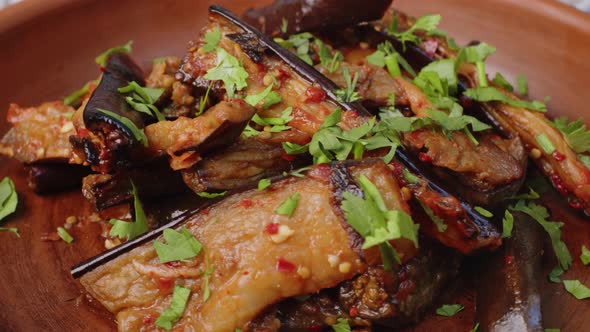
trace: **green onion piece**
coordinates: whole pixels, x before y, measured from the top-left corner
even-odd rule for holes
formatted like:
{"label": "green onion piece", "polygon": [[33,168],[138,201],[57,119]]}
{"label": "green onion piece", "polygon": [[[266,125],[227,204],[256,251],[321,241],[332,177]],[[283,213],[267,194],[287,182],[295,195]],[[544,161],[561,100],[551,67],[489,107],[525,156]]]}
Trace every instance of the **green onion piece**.
{"label": "green onion piece", "polygon": [[57,229],[57,233],[62,240],[67,243],[72,243],[74,240],[72,236],[62,227],[58,227]]}
{"label": "green onion piece", "polygon": [[551,141],[546,134],[547,133],[541,133],[535,137],[536,140],[539,144],[546,154],[552,154],[556,149],[554,145],[553,145]]}

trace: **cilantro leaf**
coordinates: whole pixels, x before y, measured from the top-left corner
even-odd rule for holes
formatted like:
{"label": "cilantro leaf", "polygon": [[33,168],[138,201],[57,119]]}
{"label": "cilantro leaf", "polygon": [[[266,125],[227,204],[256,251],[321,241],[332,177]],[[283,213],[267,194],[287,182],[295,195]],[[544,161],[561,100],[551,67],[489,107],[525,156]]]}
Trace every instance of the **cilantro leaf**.
{"label": "cilantro leaf", "polygon": [[434,223],[439,233],[440,231],[441,233],[446,231],[448,227],[445,223],[440,217],[435,214],[433,210],[420,200],[418,200],[419,203],[427,215]]}
{"label": "cilantro leaf", "polygon": [[267,178],[262,178],[264,179],[259,180],[257,189],[258,191],[262,191],[267,188],[271,185],[271,180]]}
{"label": "cilantro leaf", "polygon": [[517,92],[521,95],[526,96],[528,93],[528,85],[526,76],[522,75],[518,75],[517,78]]}
{"label": "cilantro leaf", "polygon": [[498,72],[499,73],[496,73],[493,79],[493,83],[510,92],[513,92],[514,88],[506,78]]}
{"label": "cilantro leaf", "polygon": [[204,39],[206,43],[203,47],[203,51],[207,53],[212,51],[216,48],[220,41],[222,36],[221,32],[217,26],[214,30],[206,32],[204,38]]}
{"label": "cilantro leaf", "polygon": [[477,332],[479,329],[480,324],[479,322],[475,324],[475,326],[468,332]]}
{"label": "cilantro leaf", "polygon": [[427,35],[432,33],[437,27],[441,19],[441,15],[426,15],[417,19],[411,27],[405,31],[401,32],[397,32],[394,26],[390,27],[387,32],[392,35],[398,38],[402,43],[405,49],[405,43],[409,42],[417,44],[422,40],[416,33],[418,31],[424,31]]}
{"label": "cilantro leaf", "polygon": [[590,251],[584,244],[581,248],[580,260],[581,260],[584,265],[586,265],[590,264]]}
{"label": "cilantro leaf", "polygon": [[488,57],[496,52],[496,48],[484,42],[483,42],[476,45],[465,47],[461,49],[460,53],[457,58],[458,66],[464,61],[470,63],[484,62]]}
{"label": "cilantro leaf", "polygon": [[564,136],[569,146],[577,153],[582,153],[590,151],[590,132],[584,123],[584,119],[581,118],[575,121],[569,122],[567,117],[560,117],[555,119],[552,123]]}
{"label": "cilantro leaf", "polygon": [[515,211],[519,211],[527,214],[540,224],[548,234],[551,240],[553,249],[560,265],[563,270],[567,270],[572,264],[572,257],[565,243],[561,239],[561,232],[560,228],[564,225],[562,222],[548,221],[549,214],[546,208],[540,205],[538,205],[532,202],[525,203],[524,200],[519,200],[515,206],[509,207]]}
{"label": "cilantro leaf", "polygon": [[474,210],[476,211],[481,215],[485,217],[489,218],[493,217],[493,213],[489,211],[482,207],[478,206],[474,206]]}
{"label": "cilantro leaf", "polygon": [[549,273],[548,278],[551,282],[556,283],[561,283],[561,280],[558,278],[565,272],[558,264],[557,266],[553,268],[551,272]]}
{"label": "cilantro leaf", "polygon": [[204,198],[208,198],[212,199],[215,198],[222,197],[228,192],[226,191],[222,191],[224,192],[215,193],[201,192],[197,193],[197,195]]}
{"label": "cilantro leaf", "polygon": [[315,39],[315,43],[318,48],[318,54],[320,61],[322,65],[329,73],[333,73],[339,68],[340,64],[344,59],[344,57],[340,51],[335,51],[333,55],[329,48],[319,39]]}
{"label": "cilantro leaf", "polygon": [[[267,117],[261,117],[257,114],[254,115],[251,120],[255,123],[261,126],[270,126],[269,131],[272,132],[279,132],[288,130],[292,127],[286,125],[289,121],[293,120],[292,111],[292,107],[288,107],[282,111],[281,116],[277,118]],[[261,132],[256,131],[256,135]],[[253,132],[255,130],[252,128]]]}
{"label": "cilantro leaf", "polygon": [[213,85],[213,82],[211,82],[208,86],[208,87],[204,96],[201,96],[199,102],[199,108],[198,112],[195,113],[195,116],[199,116],[200,115],[204,112],[206,107],[209,102],[209,94],[211,89]]}
{"label": "cilantro leaf", "polygon": [[443,94],[447,96],[451,94],[455,94],[457,91],[457,87],[458,81],[457,74],[455,70],[455,61],[451,59],[441,59],[443,60],[434,61],[430,63],[426,66],[422,68],[418,76],[423,75],[423,73],[431,72],[436,73],[441,81],[445,81],[448,88],[448,92]]}
{"label": "cilantro leaf", "polygon": [[353,77],[351,77],[348,67],[344,67],[342,70],[343,75],[346,83],[346,87],[335,91],[334,92],[338,100],[342,102],[352,102],[362,99],[355,90],[359,75],[356,73],[353,74]]}
{"label": "cilantro leaf", "polygon": [[455,315],[464,309],[464,306],[460,304],[450,304],[452,305],[447,304],[443,304],[442,306],[436,309],[436,314],[441,316],[450,317]]}
{"label": "cilantro leaf", "polygon": [[291,35],[287,41],[281,38],[274,38],[274,41],[283,47],[286,48],[294,49],[297,56],[304,61],[310,65],[313,65],[313,62],[309,54],[310,48],[310,41],[315,38],[313,35],[307,32]]}
{"label": "cilantro leaf", "polygon": [[160,315],[157,319],[155,323],[157,326],[165,329],[170,330],[175,322],[182,316],[189,298],[191,291],[190,289],[183,287],[179,285],[176,285],[173,292],[172,299],[170,304]]}
{"label": "cilantro leaf", "polygon": [[386,67],[388,71],[392,77],[397,77],[401,75],[399,64],[405,70],[412,76],[417,76],[414,70],[404,58],[398,53],[390,42],[386,40],[386,42],[379,44],[376,51],[370,55],[366,57],[367,62],[373,65],[380,67]]}
{"label": "cilantro leaf", "polygon": [[287,173],[288,172],[283,172],[283,176],[290,176],[302,178],[306,176],[302,173],[304,172],[311,169],[313,167],[309,166],[306,166],[308,167],[303,167],[292,171]]}
{"label": "cilantro leaf", "polygon": [[203,302],[205,302],[209,299],[211,291],[209,285],[210,277],[214,271],[215,267],[210,265],[208,255],[205,254],[205,270],[200,272],[202,273],[204,281],[202,286],[203,290]]}
{"label": "cilantro leaf", "polygon": [[132,81],[126,86],[118,89],[118,93],[128,94],[125,98],[128,104],[137,111],[148,115],[154,117],[159,121],[165,120],[164,116],[160,112],[154,104],[160,97],[163,93],[164,89],[149,88],[140,86],[137,82]]}
{"label": "cilantro leaf", "polygon": [[563,280],[563,282],[565,289],[577,299],[580,300],[590,298],[590,289],[579,281],[580,280]]}
{"label": "cilantro leaf", "polygon": [[111,54],[120,53],[131,53],[132,51],[132,47],[133,41],[128,41],[126,44],[119,46],[114,47],[109,49],[105,51],[95,58],[95,62],[100,66],[104,67],[106,66],[106,62],[108,58]]}
{"label": "cilantro leaf", "polygon": [[531,200],[540,198],[540,195],[531,187],[529,187],[529,191],[530,192],[517,195],[507,198],[507,200],[520,200],[522,199],[527,200]]}
{"label": "cilantro leaf", "polygon": [[286,18],[284,17],[282,17],[280,30],[282,33],[286,33],[288,28],[288,22]]}
{"label": "cilantro leaf", "polygon": [[497,101],[505,103],[515,107],[524,108],[534,111],[541,112],[546,112],[547,110],[545,103],[536,100],[531,102],[522,100],[515,100],[507,96],[499,90],[493,87],[476,87],[478,88],[469,89],[464,92],[464,95],[470,98],[478,101],[483,102]]}
{"label": "cilantro leaf", "polygon": [[161,242],[155,241],[153,244],[159,258],[160,263],[167,263],[167,262],[183,260],[195,257],[199,254],[202,248],[202,244],[185,228],[183,226],[179,232],[172,229],[164,229],[163,236],[166,241],[166,244]]}
{"label": "cilantro leaf", "polygon": [[68,244],[73,242],[74,240],[74,238],[62,227],[58,227],[57,229],[57,233],[60,238],[65,242],[68,243]]}
{"label": "cilantro leaf", "polygon": [[299,193],[295,193],[282,203],[275,211],[277,214],[281,215],[285,215],[289,217],[292,217],[298,205],[298,203],[300,198],[300,194]]}
{"label": "cilantro leaf", "polygon": [[8,177],[4,177],[0,183],[0,220],[4,219],[7,216],[15,212],[17,206],[18,200],[18,195],[15,189],[14,182]]}
{"label": "cilantro leaf", "polygon": [[236,90],[239,91],[247,86],[246,78],[250,77],[248,73],[238,60],[237,58],[230,54],[224,48],[217,48],[216,55],[217,53],[217,59],[216,66],[208,70],[204,77],[209,80],[219,80],[223,81],[227,93],[230,98],[233,98]]}
{"label": "cilantro leaf", "polygon": [[511,237],[513,228],[514,218],[513,216],[508,209],[505,212],[502,222],[502,238],[507,238]]}
{"label": "cilantro leaf", "polygon": [[337,323],[333,325],[332,324],[332,329],[336,332],[351,332],[351,328],[347,320],[343,318],[338,318]]}
{"label": "cilantro leaf", "polygon": [[99,111],[109,116],[118,121],[130,129],[135,139],[146,147],[148,146],[148,140],[143,130],[138,128],[132,121],[127,118],[110,111],[102,109],[96,109]]}
{"label": "cilantro leaf", "polygon": [[376,228],[372,234],[366,236],[362,249],[366,249],[392,240],[403,238],[409,239],[417,245],[417,239],[415,231],[415,227],[410,216],[406,213],[399,210],[387,211],[387,222],[386,227]]}
{"label": "cilantro leaf", "polygon": [[7,231],[13,233],[19,237],[20,239],[20,235],[18,229],[15,227],[0,227],[0,231]]}
{"label": "cilantro leaf", "polygon": [[275,85],[271,84],[261,92],[257,94],[249,95],[244,99],[250,106],[256,107],[259,103],[264,102],[262,108],[266,109],[275,104],[280,102],[281,98],[278,92],[271,89]]}
{"label": "cilantro leaf", "polygon": [[120,239],[124,239],[131,240],[145,233],[149,230],[147,223],[147,218],[137,192],[135,185],[131,181],[132,187],[132,192],[134,197],[134,201],[135,221],[131,222],[124,221],[116,219],[112,219],[109,221],[113,226],[108,234],[113,237],[119,237]]}
{"label": "cilantro leaf", "polygon": [[539,145],[540,145],[544,152],[548,154],[552,154],[556,149],[552,142],[551,141],[546,134],[546,133],[543,132],[535,137],[535,139]]}
{"label": "cilantro leaf", "polygon": [[97,84],[97,82],[95,81],[91,81],[86,83],[83,87],[73,92],[69,95],[64,98],[63,101],[64,104],[72,107],[80,105],[81,101],[81,98],[89,92],[90,87],[91,83],[93,84]]}

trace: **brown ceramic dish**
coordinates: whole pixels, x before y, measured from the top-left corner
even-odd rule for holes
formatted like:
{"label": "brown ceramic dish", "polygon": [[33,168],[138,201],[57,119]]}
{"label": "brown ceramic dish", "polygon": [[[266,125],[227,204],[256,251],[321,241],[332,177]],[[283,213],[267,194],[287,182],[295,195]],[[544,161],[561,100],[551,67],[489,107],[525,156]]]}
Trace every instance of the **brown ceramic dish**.
{"label": "brown ceramic dish", "polygon": [[[152,58],[170,54],[183,55],[187,41],[197,36],[206,19],[208,4],[217,3],[241,14],[246,8],[269,1],[218,0],[214,1],[170,0],[137,1],[90,0],[28,0],[0,12],[0,74],[0,133],[6,132],[5,111],[10,101],[24,105],[35,105],[43,101],[59,99],[97,75],[92,59],[100,51],[131,39],[135,41],[134,56],[145,64]],[[68,245],[62,242],[43,242],[39,239],[44,233],[54,231],[67,216],[88,214],[93,210],[77,191],[58,195],[40,197],[28,189],[21,164],[0,156],[0,177],[11,176],[19,192],[19,210],[1,226],[19,227],[21,239],[7,232],[0,233],[0,331],[57,331],[112,330],[116,327],[108,313],[81,300],[81,291],[68,272],[72,265],[99,252],[102,246],[97,230],[79,235],[75,243]],[[587,116],[587,88],[590,84],[590,16],[550,0],[526,1],[493,0],[485,1],[456,0],[436,1],[396,0],[398,8],[414,15],[437,12],[443,15],[442,27],[463,43],[474,39],[483,40],[498,47],[498,54],[491,58],[489,72],[499,70],[512,79],[520,72],[528,76],[533,98],[552,96],[551,113],[573,117]],[[559,328],[563,331],[582,331],[590,327],[590,306],[566,294],[561,285],[545,283],[543,306],[545,326]],[[546,197],[545,202],[552,208],[554,219],[565,220],[564,237],[576,260],[566,277],[590,284],[590,274],[577,258],[582,244],[590,245],[590,224],[569,211],[562,202],[554,197]],[[469,280],[454,293],[460,303],[466,304],[466,310],[452,318],[430,316],[413,331],[468,331],[474,323],[473,294]],[[553,264],[547,261],[546,272]]]}

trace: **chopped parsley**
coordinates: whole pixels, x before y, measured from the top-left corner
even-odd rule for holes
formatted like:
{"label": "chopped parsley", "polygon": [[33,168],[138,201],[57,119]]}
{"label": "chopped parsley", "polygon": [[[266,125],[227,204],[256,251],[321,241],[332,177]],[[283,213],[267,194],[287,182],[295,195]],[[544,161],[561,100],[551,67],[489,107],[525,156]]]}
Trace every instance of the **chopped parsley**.
{"label": "chopped parsley", "polygon": [[20,235],[18,229],[15,227],[0,227],[0,231],[5,231],[10,232],[16,235],[20,238]]}
{"label": "chopped parsley", "polygon": [[493,79],[493,83],[506,90],[510,92],[513,92],[514,88],[513,87],[510,83],[500,72],[496,73]]}
{"label": "chopped parsley", "polygon": [[313,65],[313,62],[309,54],[310,48],[310,41],[314,39],[314,37],[311,33],[303,32],[304,33],[294,34],[289,37],[289,39],[285,40],[281,38],[274,38],[274,41],[278,43],[281,47],[295,49],[295,52],[298,57],[310,65]]}
{"label": "chopped parsley", "polygon": [[388,241],[392,240],[404,238],[412,241],[415,246],[418,247],[417,228],[408,214],[400,210],[388,210],[382,197],[378,189],[366,176],[363,175],[357,179],[360,186],[364,193],[364,198],[355,195],[349,192],[343,193],[342,209],[348,223],[366,240],[361,247],[365,249],[375,246],[379,246],[381,253],[383,263],[385,270],[391,270],[394,262],[400,263],[400,259],[398,254]]}
{"label": "chopped parsley", "polygon": [[441,15],[426,15],[417,19],[413,25],[408,29],[402,32],[398,32],[396,25],[396,20],[393,21],[391,26],[388,28],[387,32],[391,35],[399,39],[402,43],[405,49],[406,42],[410,42],[415,44],[419,43],[422,39],[415,33],[418,31],[423,31],[427,35],[432,34],[436,29],[441,19]]}
{"label": "chopped parsley", "polygon": [[105,51],[95,58],[95,62],[100,66],[104,67],[106,66],[106,62],[111,54],[120,53],[131,53],[132,51],[132,47],[133,41],[128,41],[126,44],[119,46],[114,47],[109,49]]}
{"label": "chopped parsley", "polygon": [[166,242],[166,243],[155,241],[153,244],[159,259],[160,263],[165,263],[175,261],[184,260],[195,257],[199,254],[202,248],[202,244],[184,227],[182,227],[179,232],[173,229],[164,229],[163,236]]}
{"label": "chopped parsley", "polygon": [[302,178],[306,176],[302,173],[304,172],[311,169],[312,167],[310,166],[306,166],[308,167],[303,167],[299,169],[291,171],[292,172],[283,172],[283,176],[290,176]]}
{"label": "chopped parsley", "polygon": [[[282,111],[280,118],[276,118],[268,117],[270,118],[260,117],[257,113],[252,117],[251,121],[259,125],[264,127],[268,126],[268,132],[274,133],[283,131],[291,129],[291,127],[286,125],[286,124],[293,119],[291,106],[286,108],[286,109]],[[244,130],[243,134],[247,137],[255,136],[262,133],[251,126],[247,125]]]}
{"label": "chopped parsley", "polygon": [[590,263],[590,251],[584,244],[581,248],[580,260],[581,260],[584,265],[589,265]]}
{"label": "chopped parsley", "polygon": [[250,76],[237,58],[227,52],[224,48],[218,47],[216,50],[217,59],[216,66],[208,70],[204,77],[209,80],[219,80],[223,81],[227,93],[230,98],[234,98],[235,90],[239,91],[247,86],[246,79]]}
{"label": "chopped parsley", "polygon": [[580,280],[563,280],[563,282],[565,289],[577,299],[580,300],[590,298],[590,289],[579,281]]}
{"label": "chopped parsley", "polygon": [[146,147],[148,146],[148,140],[143,130],[138,128],[131,120],[125,117],[119,115],[113,112],[98,108],[98,111],[103,113],[111,117],[126,126],[132,133],[135,139],[139,142]]}
{"label": "chopped parsley", "polygon": [[15,212],[17,206],[18,200],[18,195],[15,189],[14,182],[8,177],[4,177],[0,183],[0,220],[2,220],[7,216]]}
{"label": "chopped parsley", "polygon": [[288,22],[286,18],[284,17],[282,17],[280,30],[282,33],[286,33],[288,28]]}
{"label": "chopped parsley", "polygon": [[351,332],[351,328],[347,320],[343,318],[338,318],[336,324],[332,325],[332,329],[336,332]]}
{"label": "chopped parsley", "polygon": [[530,192],[517,195],[507,198],[507,200],[522,200],[520,199],[529,200],[536,199],[540,198],[540,196],[533,188],[529,187],[529,191]]}
{"label": "chopped parsley", "polygon": [[359,75],[357,73],[353,73],[353,77],[351,77],[348,67],[344,67],[342,70],[343,75],[346,83],[346,87],[341,89],[335,90],[334,92],[339,102],[352,102],[362,99],[355,90]]}
{"label": "chopped parsley", "polygon": [[83,87],[73,92],[69,95],[64,98],[63,101],[64,104],[70,106],[74,107],[80,105],[81,101],[81,98],[89,92],[90,87],[91,83],[96,85],[97,81],[91,81],[86,83]]}
{"label": "chopped parsley", "polygon": [[435,225],[438,231],[438,232],[442,233],[446,231],[448,227],[445,223],[440,217],[435,214],[433,210],[420,200],[418,200],[419,203],[427,215]]}
{"label": "chopped parsley", "polygon": [[565,272],[558,264],[557,266],[553,268],[551,272],[549,273],[548,278],[551,282],[556,283],[561,283],[561,280],[558,278]]}
{"label": "chopped parsley", "polygon": [[479,322],[475,324],[475,326],[468,332],[478,332],[480,324]]}
{"label": "chopped parsley", "polygon": [[197,193],[198,196],[211,199],[226,196],[224,195],[228,192],[226,191],[222,191],[224,192],[215,193],[201,192]]}
{"label": "chopped parsley", "polygon": [[465,96],[478,101],[483,102],[497,101],[502,102],[515,107],[524,108],[534,111],[541,112],[547,112],[547,107],[545,103],[535,100],[531,102],[522,100],[516,100],[511,98],[506,95],[501,91],[493,87],[478,87],[476,88],[469,89],[464,92]]}
{"label": "chopped parsley", "polygon": [[254,107],[257,107],[259,103],[263,102],[262,109],[266,109],[275,104],[281,102],[281,98],[278,92],[271,89],[275,85],[271,84],[260,93],[246,96],[244,100],[250,105]]}
{"label": "chopped parsley", "polygon": [[109,222],[113,225],[109,233],[110,236],[115,237],[119,237],[120,239],[124,239],[131,240],[145,233],[149,230],[147,222],[147,218],[137,192],[135,185],[131,181],[132,187],[132,191],[134,198],[134,202],[135,220],[132,222],[124,221],[117,219],[111,219]]}
{"label": "chopped parsley", "polygon": [[556,149],[552,142],[551,141],[546,134],[547,133],[541,133],[534,138],[546,154],[552,154]]}
{"label": "chopped parsley", "polygon": [[205,302],[209,299],[211,292],[209,285],[210,278],[215,269],[215,267],[211,265],[210,265],[208,256],[205,252],[205,270],[200,271],[200,272],[203,276],[204,281],[202,286],[203,290],[203,302]]}
{"label": "chopped parsley", "polygon": [[160,315],[157,319],[155,323],[157,326],[165,329],[170,330],[175,322],[182,317],[184,311],[190,295],[191,291],[190,289],[183,287],[179,285],[176,285],[173,292],[172,299],[170,304]]}
{"label": "chopped parsley", "polygon": [[164,89],[142,87],[136,81],[132,81],[126,86],[118,89],[118,93],[128,94],[125,98],[127,103],[134,109],[139,112],[143,113],[156,118],[159,121],[165,121],[164,117],[155,105],[154,105],[163,93]]}
{"label": "chopped parsley", "polygon": [[292,217],[298,205],[299,199],[300,199],[300,195],[299,193],[295,193],[284,201],[275,211],[277,214],[281,215],[285,215],[289,217]]}
{"label": "chopped parsley", "polygon": [[199,108],[198,112],[196,112],[195,116],[198,116],[202,114],[205,110],[206,105],[208,104],[209,98],[209,94],[212,87],[213,83],[211,82],[208,87],[204,96],[201,96],[199,102]]}
{"label": "chopped parsley", "polygon": [[416,73],[406,60],[398,53],[390,42],[386,40],[386,42],[379,44],[376,51],[370,55],[366,57],[367,62],[373,65],[380,67],[386,67],[389,73],[392,77],[396,77],[401,76],[401,72],[399,66],[401,65],[404,70],[405,70],[413,76],[416,76]]}
{"label": "chopped parsley", "polygon": [[457,69],[463,61],[477,65],[476,66],[479,84],[480,87],[488,87],[488,82],[485,70],[485,61],[487,57],[495,53],[496,49],[486,43],[480,43],[477,45],[462,48],[457,58]]}
{"label": "chopped parsley", "polygon": [[549,221],[548,219],[550,215],[545,207],[531,202],[525,203],[525,200],[519,200],[515,206],[511,206],[510,209],[528,214],[530,216],[541,225],[548,234],[552,242],[552,246],[560,266],[563,270],[567,270],[572,265],[572,257],[565,243],[561,239],[561,232],[560,228],[563,226],[563,222]]}
{"label": "chopped parsley", "polygon": [[489,211],[482,207],[478,206],[474,206],[474,210],[476,211],[481,215],[485,217],[489,218],[493,217],[493,213]]}
{"label": "chopped parsley", "polygon": [[518,75],[517,78],[517,92],[521,95],[525,96],[528,95],[528,84],[526,76],[522,75]]}
{"label": "chopped parsley", "polygon": [[502,220],[502,238],[507,238],[511,237],[513,228],[514,220],[514,218],[511,212],[507,209]]}
{"label": "chopped parsley", "polygon": [[74,238],[62,227],[58,227],[57,229],[57,233],[60,238],[65,242],[68,243],[68,244],[73,242],[74,240]]}
{"label": "chopped parsley", "polygon": [[318,48],[318,54],[321,64],[329,73],[333,73],[339,68],[340,64],[344,59],[344,57],[340,51],[335,51],[333,55],[330,49],[319,39],[315,39],[315,43]]}
{"label": "chopped parsley", "polygon": [[452,305],[447,304],[443,304],[442,306],[436,309],[436,314],[441,316],[450,317],[455,315],[464,309],[464,306],[460,304],[450,304]]}
{"label": "chopped parsley", "polygon": [[204,37],[205,43],[206,44],[202,47],[203,51],[207,53],[212,51],[216,49],[221,39],[222,35],[220,30],[216,27],[214,30],[206,32]]}
{"label": "chopped parsley", "polygon": [[259,180],[257,188],[258,191],[262,191],[269,187],[271,184],[271,180],[267,178],[262,178],[264,179]]}
{"label": "chopped parsley", "polygon": [[568,117],[558,117],[552,122],[553,126],[561,132],[565,138],[567,143],[571,147],[574,152],[579,153],[590,152],[590,132],[584,123],[584,119],[581,118],[575,121],[568,122]]}

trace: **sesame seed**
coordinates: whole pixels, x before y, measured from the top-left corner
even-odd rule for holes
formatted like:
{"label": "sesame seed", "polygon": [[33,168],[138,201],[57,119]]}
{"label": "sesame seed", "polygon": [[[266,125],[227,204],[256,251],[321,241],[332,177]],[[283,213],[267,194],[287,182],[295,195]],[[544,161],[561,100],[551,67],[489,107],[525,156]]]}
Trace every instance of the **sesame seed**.
{"label": "sesame seed", "polygon": [[278,244],[279,243],[285,242],[288,238],[294,234],[294,230],[293,230],[286,225],[280,225],[278,231],[278,233],[276,234],[271,235],[270,237],[273,242]]}
{"label": "sesame seed", "polygon": [[536,148],[532,148],[530,152],[530,157],[534,159],[538,159],[542,156],[542,152],[538,149]]}
{"label": "sesame seed", "polygon": [[350,272],[351,268],[351,263],[347,262],[342,262],[344,263],[340,263],[338,267],[339,268],[339,272],[343,273],[347,273]]}

